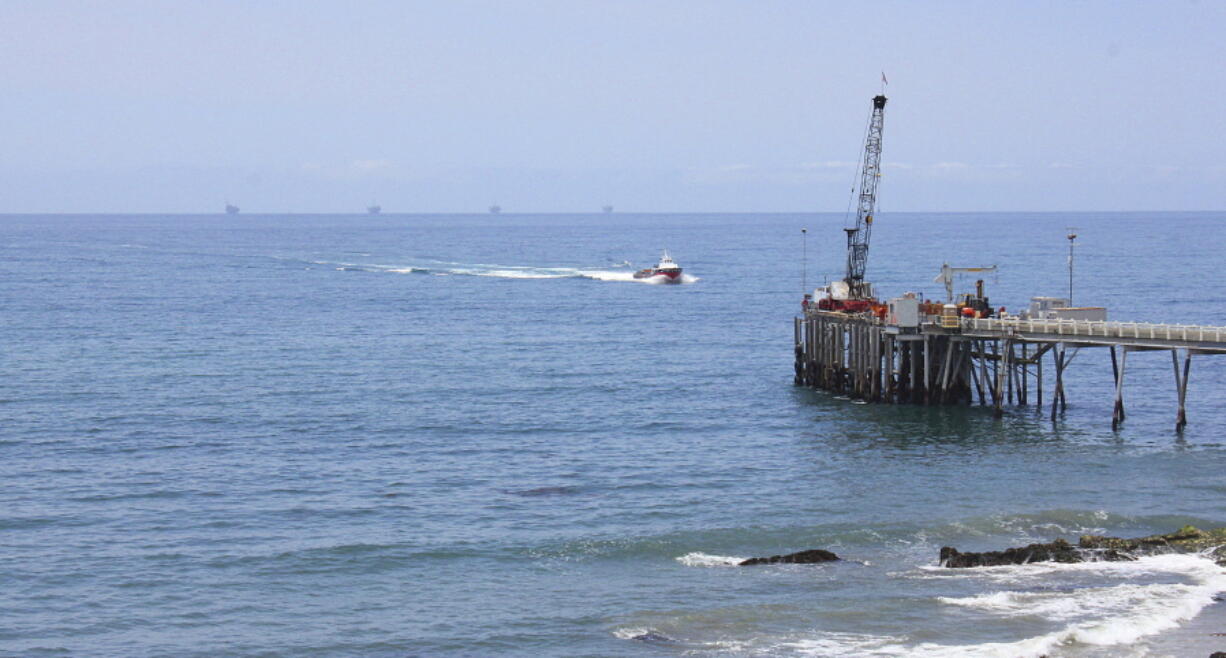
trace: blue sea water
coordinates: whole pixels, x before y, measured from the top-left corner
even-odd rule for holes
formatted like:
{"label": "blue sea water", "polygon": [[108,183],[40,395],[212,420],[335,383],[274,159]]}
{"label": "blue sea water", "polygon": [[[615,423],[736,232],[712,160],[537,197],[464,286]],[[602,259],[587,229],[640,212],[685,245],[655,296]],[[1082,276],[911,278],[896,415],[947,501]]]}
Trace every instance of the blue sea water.
{"label": "blue sea water", "polygon": [[[987,409],[862,405],[792,386],[792,323],[803,290],[841,272],[842,215],[503,215],[338,216],[5,216],[0,224],[0,653],[16,655],[224,655],[385,656],[961,655],[1038,656],[1196,655],[1223,648],[1223,570],[1196,556],[1149,557],[1138,562],[946,571],[935,567],[941,545],[982,551],[1092,532],[1128,536],[1226,524],[1226,357],[1193,356],[1186,432],[1174,433],[1175,392],[1169,352],[1135,353],[1128,358],[1126,425],[1110,430],[1113,386],[1106,352],[1083,350],[1069,370],[1069,410],[1052,423],[1047,409],[1015,408],[996,421]],[[1064,295],[1068,285],[1066,226],[1078,227],[1074,301],[1108,306],[1112,319],[1226,325],[1226,289],[1220,268],[1226,213],[886,214],[876,223],[868,276],[886,296],[913,289],[937,298],[940,264],[1001,266],[986,282],[994,304],[1020,309],[1032,295]],[[808,549],[832,549],[846,560],[828,565],[729,566],[737,558]],[[644,285],[630,276],[667,246],[690,277],[683,286]]]}

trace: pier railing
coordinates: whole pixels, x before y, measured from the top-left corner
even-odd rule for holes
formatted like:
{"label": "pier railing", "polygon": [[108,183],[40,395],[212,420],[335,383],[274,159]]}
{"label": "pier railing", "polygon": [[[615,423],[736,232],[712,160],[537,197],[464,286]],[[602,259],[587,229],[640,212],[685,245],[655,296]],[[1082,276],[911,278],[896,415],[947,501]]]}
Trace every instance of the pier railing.
{"label": "pier railing", "polygon": [[1219,343],[1226,342],[1226,327],[1102,321],[1092,321],[1069,319],[1042,319],[994,318],[974,319],[966,318],[961,320],[963,330],[999,332],[1004,333],[1032,333],[1104,338]]}

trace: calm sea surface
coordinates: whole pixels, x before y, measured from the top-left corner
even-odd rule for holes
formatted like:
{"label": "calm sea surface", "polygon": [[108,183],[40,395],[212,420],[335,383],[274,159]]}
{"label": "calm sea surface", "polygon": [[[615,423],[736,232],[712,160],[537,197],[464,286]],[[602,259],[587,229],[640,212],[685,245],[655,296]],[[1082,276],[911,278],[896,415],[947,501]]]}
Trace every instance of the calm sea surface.
{"label": "calm sea surface", "polygon": [[[1193,357],[1186,433],[1174,434],[1175,392],[1169,352],[1137,353],[1128,358],[1126,426],[1111,432],[1111,366],[1105,351],[1082,351],[1070,367],[1069,410],[1054,423],[1034,408],[1012,409],[999,422],[985,409],[864,406],[792,386],[792,316],[798,311],[806,250],[809,288],[842,272],[842,215],[500,215],[341,216],[6,216],[0,227],[0,653],[27,655],[585,656],[778,655],[1184,656],[1226,649],[1226,605],[1213,599],[1226,585],[1222,569],[1196,556],[1149,557],[1138,562],[946,571],[935,567],[941,545],[984,551],[1091,532],[1129,536],[1226,523],[1226,357]],[[1032,295],[1064,295],[1068,289],[1066,227],[1078,226],[1075,302],[1108,305],[1112,319],[1226,325],[1226,214],[881,214],[875,226],[868,276],[887,297],[912,289],[936,298],[940,265],[1000,265],[986,283],[994,304],[1019,310]],[[737,568],[733,559],[826,547],[847,559],[837,564]],[[684,286],[644,285],[629,276],[667,247],[691,277]]]}

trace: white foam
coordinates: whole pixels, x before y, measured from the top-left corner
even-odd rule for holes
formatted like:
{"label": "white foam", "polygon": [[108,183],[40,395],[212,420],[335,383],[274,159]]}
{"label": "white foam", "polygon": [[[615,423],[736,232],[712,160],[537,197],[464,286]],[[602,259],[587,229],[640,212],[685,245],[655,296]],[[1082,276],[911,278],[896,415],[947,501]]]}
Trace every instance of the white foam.
{"label": "white foam", "polygon": [[676,558],[677,561],[686,566],[705,567],[736,566],[748,558],[742,557],[713,555],[700,552],[692,552]]}
{"label": "white foam", "polygon": [[783,650],[811,656],[884,656],[907,655],[902,638],[897,637],[828,632],[820,634],[816,637],[782,642],[770,648],[770,653],[779,653]]}
{"label": "white foam", "polygon": [[[399,274],[418,273],[428,273],[438,276],[469,276],[514,279],[554,279],[581,278],[609,282],[629,282],[653,284],[667,283],[666,277],[661,276],[642,279],[635,279],[633,271],[614,269],[596,269],[569,267],[541,267],[487,264],[469,264],[440,261],[427,261],[432,264],[428,267],[379,264],[364,264],[330,261],[311,261],[317,265],[333,265],[338,271],[358,268],[368,271],[380,271]],[[699,281],[699,277],[683,274],[681,283],[690,284]]]}
{"label": "white foam", "polygon": [[441,274],[500,278],[515,279],[546,279],[587,278],[610,281],[631,280],[633,273],[561,267],[537,267],[490,265],[463,265],[444,268],[435,268],[434,273]]}
{"label": "white foam", "polygon": [[521,268],[505,268],[484,270],[468,268],[457,268],[450,271],[451,274],[516,279],[544,279],[567,278],[575,275],[554,270]]}
{"label": "white foam", "polygon": [[[659,275],[643,278],[635,278],[633,271],[619,270],[576,269],[576,276],[603,281],[620,282],[632,282],[653,285],[668,284],[672,282],[664,275]],[[696,283],[701,278],[682,273],[680,284],[689,284]]]}
{"label": "white foam", "polygon": [[[1029,592],[1003,591],[972,597],[938,598],[943,603],[976,609],[1003,616],[1033,615],[1060,622],[1071,622],[1056,632],[1014,643],[973,647],[941,647],[937,645],[920,645],[933,655],[1041,655],[1056,647],[1071,643],[1101,646],[1120,646],[1132,644],[1147,636],[1178,627],[1180,623],[1193,618],[1214,601],[1214,594],[1226,590],[1226,573],[1211,560],[1199,555],[1174,555],[1147,556],[1135,562],[1087,563],[1066,565],[1044,564],[1049,575],[1054,571],[1089,571],[1129,578],[1158,574],[1180,575],[1192,582],[1181,584],[1166,583],[1142,585],[1127,583],[1113,586],[1054,591]],[[951,654],[937,652],[954,649]]]}
{"label": "white foam", "polygon": [[1163,574],[1182,574],[1195,578],[1210,578],[1221,571],[1209,557],[1195,554],[1167,554],[1142,557],[1135,561],[1111,562],[1105,561],[1074,563],[1038,562],[1021,565],[978,567],[970,569],[951,569],[936,565],[917,566],[918,573],[909,575],[925,578],[981,579],[999,584],[1022,584],[1048,580],[1054,575],[1073,573],[1083,573],[1088,575],[1126,579]]}
{"label": "white foam", "polygon": [[631,627],[627,628],[622,628],[613,630],[613,635],[618,638],[621,639],[629,640],[646,635],[653,632],[651,629],[639,627]]}
{"label": "white foam", "polygon": [[[905,638],[820,632],[811,637],[776,643],[766,654],[789,653],[812,656],[915,656],[921,658],[1032,658],[1062,654],[1064,648],[1083,646],[1112,647],[1113,655],[1125,655],[1126,650],[1143,656],[1146,647],[1128,648],[1147,637],[1179,627],[1214,602],[1214,595],[1226,590],[1226,572],[1206,556],[1178,554],[1145,557],[1133,562],[1060,564],[1042,563],[1013,567],[939,570],[965,578],[987,577],[988,582],[1011,582],[1043,587],[1032,591],[1003,590],[965,597],[937,597],[938,602],[1001,617],[1038,617],[1057,626],[1052,632],[1012,642],[953,645],[932,643],[908,644]],[[1050,589],[1061,582],[1060,571],[1068,582],[1083,576],[1117,578],[1120,584],[1080,588]],[[1135,579],[1156,576],[1185,580],[1181,583],[1136,584]]]}
{"label": "white foam", "polygon": [[964,598],[938,597],[939,601],[946,604],[975,609],[1002,616],[1038,616],[1053,620],[1083,620],[1088,616],[1107,617],[1134,613],[1156,605],[1165,609],[1199,593],[1199,586],[1176,584],[1146,585],[1125,584],[1112,587],[1079,589],[1066,591],[1020,592],[1004,591]]}
{"label": "white foam", "polygon": [[644,281],[634,279],[633,272],[612,270],[582,270],[577,274],[584,278],[588,278],[601,281],[622,282],[627,282]]}

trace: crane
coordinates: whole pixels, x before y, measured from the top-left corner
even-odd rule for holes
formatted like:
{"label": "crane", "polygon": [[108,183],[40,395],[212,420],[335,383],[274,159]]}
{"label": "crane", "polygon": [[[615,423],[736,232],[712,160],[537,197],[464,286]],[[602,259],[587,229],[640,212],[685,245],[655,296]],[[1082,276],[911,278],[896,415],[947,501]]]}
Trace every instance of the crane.
{"label": "crane", "polygon": [[881,145],[884,109],[887,99],[883,94],[872,98],[873,107],[865,143],[865,152],[861,172],[856,223],[853,228],[846,228],[848,249],[845,281],[848,286],[849,300],[873,300],[871,285],[864,280],[880,170]]}
{"label": "crane", "polygon": [[[942,267],[941,272],[934,280],[934,282],[943,282],[947,293],[947,303],[953,303],[954,296],[953,287],[955,275],[963,273],[978,273],[982,272],[991,273],[998,271],[996,265],[976,267],[952,267],[946,262]],[[977,295],[983,298],[982,285],[977,285]]]}
{"label": "crane", "polygon": [[880,170],[881,145],[884,109],[887,99],[884,95],[877,95],[872,100],[872,111],[866,136],[864,158],[860,171],[859,196],[855,227],[843,228],[847,235],[847,251],[846,274],[840,286],[837,281],[830,288],[832,296],[820,301],[818,308],[851,312],[863,312],[871,309],[875,300],[870,283],[864,280]]}

